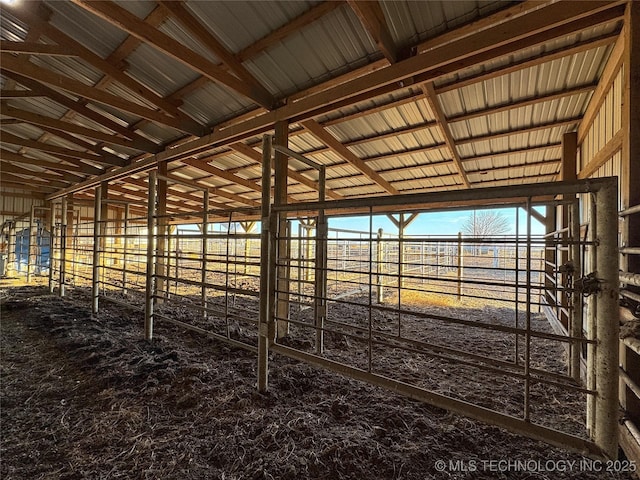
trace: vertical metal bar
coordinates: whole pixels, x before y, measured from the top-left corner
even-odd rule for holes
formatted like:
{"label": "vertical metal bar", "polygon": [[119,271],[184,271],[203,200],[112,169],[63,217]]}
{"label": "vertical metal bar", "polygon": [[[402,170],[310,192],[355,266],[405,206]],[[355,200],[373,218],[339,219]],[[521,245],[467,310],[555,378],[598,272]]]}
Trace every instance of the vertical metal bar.
{"label": "vertical metal bar", "polygon": [[[596,198],[594,194],[589,195],[590,205],[590,216],[589,221],[590,239],[591,243],[589,253],[589,270],[593,272],[596,269],[598,253],[596,245],[598,239],[597,235],[597,231],[599,219],[596,213]],[[595,343],[589,343],[587,346],[587,388],[591,390],[596,390],[596,359],[597,347]],[[589,340],[597,340],[596,327],[596,311],[598,300],[597,295],[592,295],[588,297],[587,336]],[[587,430],[593,438],[595,438],[596,400],[594,395],[589,394],[587,397],[587,410],[586,414]]]}
{"label": "vertical metal bar", "polygon": [[528,421],[530,418],[530,385],[531,387],[530,370],[531,340],[531,198],[529,197],[526,202],[527,220],[526,233],[527,237],[526,246],[526,306],[525,329],[525,354],[524,373],[525,377],[524,382],[524,419]]}
{"label": "vertical metal bar", "polygon": [[272,337],[270,325],[272,320],[268,318],[270,309],[269,287],[271,271],[269,267],[270,241],[269,223],[271,214],[270,210],[271,172],[272,138],[266,134],[263,138],[262,171],[262,181],[261,188],[262,192],[261,231],[261,256],[260,279],[260,308],[258,350],[258,391],[265,392],[268,388],[268,359],[269,347]]}
{"label": "vertical metal bar", "polygon": [[52,202],[50,202],[49,237],[49,262],[48,279],[49,293],[52,294],[54,293],[54,266],[55,234],[54,236],[55,228],[55,204]]}
{"label": "vertical metal bar", "polygon": [[16,239],[16,221],[12,220],[9,227],[8,251],[7,262],[7,275],[14,275],[16,268],[16,246],[17,248]]}
{"label": "vertical metal bar", "polygon": [[[36,234],[34,233],[35,213],[35,207],[36,206],[32,205],[30,210],[29,225],[29,232],[28,239],[29,241],[26,254],[27,266],[27,271],[26,282],[30,284],[33,268],[33,263],[35,263],[33,259],[33,252],[37,250],[36,241]],[[24,246],[24,240],[23,243]]]}
{"label": "vertical metal bar", "polygon": [[123,271],[122,272],[122,294],[125,295],[127,294],[127,277],[128,259],[129,237],[129,226],[130,208],[129,204],[126,204],[124,210],[123,230],[124,236],[124,244],[122,264]]}
{"label": "vertical metal bar", "polygon": [[376,282],[377,284],[377,303],[381,305],[384,301],[383,271],[383,262],[382,264],[383,256],[383,244],[382,240],[383,236],[383,229],[379,228],[377,232],[377,246],[376,250],[377,278]]}
{"label": "vertical metal bar", "polygon": [[92,312],[94,315],[98,314],[99,308],[99,281],[100,267],[99,268],[101,252],[100,249],[102,234],[102,223],[101,221],[102,215],[101,211],[102,207],[102,185],[96,187],[94,194],[94,213],[93,236],[93,250],[92,273]]}
{"label": "vertical metal bar", "polygon": [[462,272],[463,264],[462,257],[463,259],[462,240],[462,233],[458,231],[458,239],[457,272],[457,298],[459,302],[461,300],[462,290]]}
{"label": "vertical metal bar", "polygon": [[300,312],[303,308],[302,287],[302,280],[303,266],[302,266],[304,255],[303,251],[304,247],[303,242],[303,230],[302,219],[300,219],[298,225],[298,237],[297,241],[298,245],[298,256],[297,279],[297,288],[299,307]]}
{"label": "vertical metal bar", "polygon": [[146,255],[147,259],[146,270],[145,300],[145,339],[150,342],[153,338],[154,312],[155,280],[154,276],[155,268],[155,237],[154,233],[155,223],[156,201],[157,173],[155,170],[150,172],[149,176],[148,187],[147,226],[147,250]]}
{"label": "vertical metal bar", "polygon": [[[226,257],[225,274],[225,284],[227,287],[231,284],[229,282],[230,276],[229,271],[230,261],[229,263],[231,253],[230,248],[231,237],[232,221],[232,212],[230,212],[227,227],[226,249],[225,252]],[[228,288],[225,292],[224,310],[225,322],[226,334],[227,338],[230,338],[229,310],[229,291]]]}
{"label": "vertical metal bar", "polygon": [[[370,206],[369,213],[369,277],[368,308],[368,343],[367,347],[368,367],[368,372],[372,372],[372,349],[373,345],[372,340],[372,331],[373,333],[372,322],[373,315],[372,306],[373,272],[372,264],[373,260],[373,214]],[[382,229],[378,229],[378,240],[380,237]],[[378,267],[375,268],[378,273],[378,280],[380,277]],[[377,253],[379,250],[379,246],[380,242],[378,241]],[[380,285],[378,288],[378,296],[380,293]]]}
{"label": "vertical metal bar", "polygon": [[208,316],[207,307],[208,309],[207,292],[206,284],[207,280],[208,259],[209,247],[209,217],[208,213],[209,207],[209,193],[206,189],[203,194],[202,234],[202,247],[201,251],[202,257],[201,268],[202,266],[201,275],[201,302],[203,317],[205,321]]}
{"label": "vertical metal bar", "polygon": [[[520,207],[516,207],[515,212],[516,223],[515,230],[516,228],[515,257],[515,272],[514,270],[515,278],[514,280],[515,292],[514,304],[515,308],[515,328],[519,329],[519,285],[520,281],[519,276],[519,264],[520,260],[519,255],[519,240],[520,236],[519,219],[519,215]],[[519,363],[519,336],[516,332],[515,337],[514,356],[515,354],[514,362],[517,366]]]}
{"label": "vertical metal bar", "polygon": [[617,459],[618,449],[618,386],[619,352],[618,348],[619,338],[619,309],[618,305],[619,293],[619,258],[617,240],[618,225],[617,206],[617,179],[612,179],[611,183],[596,192],[596,235],[598,239],[598,250],[596,268],[599,284],[596,309],[596,334],[598,341],[596,353],[596,372],[595,441],[610,459]]}
{"label": "vertical metal bar", "polygon": [[[571,249],[571,262],[573,266],[573,278],[578,279],[582,277],[582,271],[580,249],[580,229],[579,206],[578,199],[570,205],[570,238],[572,242]],[[581,337],[583,333],[583,301],[582,292],[579,292],[574,288],[572,292],[572,307],[570,311],[570,335],[575,338]],[[570,343],[570,374],[576,381],[580,381],[581,375],[581,356],[582,344],[577,342]]]}
{"label": "vertical metal bar", "polygon": [[66,259],[67,255],[66,251],[67,247],[67,218],[68,202],[66,196],[62,198],[61,216],[60,237],[60,257],[59,280],[59,297],[65,297],[66,267]]}

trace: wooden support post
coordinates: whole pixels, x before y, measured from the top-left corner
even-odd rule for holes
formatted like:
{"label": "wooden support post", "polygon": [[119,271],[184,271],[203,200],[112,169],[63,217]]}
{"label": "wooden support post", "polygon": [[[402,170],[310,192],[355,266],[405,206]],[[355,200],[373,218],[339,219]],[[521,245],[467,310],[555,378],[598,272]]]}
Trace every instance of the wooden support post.
{"label": "wooden support post", "polygon": [[68,198],[66,196],[62,198],[61,214],[60,237],[60,257],[59,280],[59,297],[65,297],[66,267],[67,245],[68,232],[67,230],[68,206]]}
{"label": "wooden support post", "polygon": [[145,339],[150,342],[153,338],[154,314],[155,282],[154,274],[155,270],[155,237],[154,233],[155,223],[156,188],[157,182],[157,171],[150,171],[149,177],[148,192],[147,221],[147,252],[145,300]]}
{"label": "wooden support post", "polygon": [[[620,182],[622,210],[640,205],[640,134],[640,87],[640,18],[640,4],[634,0],[627,3],[623,30],[625,45],[623,60],[624,65],[622,122],[621,127],[624,133],[622,144],[622,160]],[[620,402],[625,411],[625,416],[629,418],[628,422],[636,427],[640,426],[640,398],[629,387],[625,381],[621,378],[619,392]],[[624,217],[621,227],[621,247],[640,247],[640,211]],[[632,381],[640,385],[640,355],[628,347],[624,342],[620,342],[620,363]],[[621,270],[635,274],[640,274],[640,255],[622,255],[621,260]],[[625,288],[630,292],[640,294],[640,286],[627,283]],[[640,457],[636,446],[636,458],[629,453],[634,448],[625,446],[625,450],[630,460]],[[635,444],[633,440],[627,443]]]}
{"label": "wooden support post", "polygon": [[166,253],[166,238],[168,231],[168,223],[166,215],[167,211],[167,200],[168,184],[166,178],[168,171],[168,162],[159,162],[158,166],[157,193],[157,217],[156,264],[156,287],[157,295],[156,302],[160,304],[167,295],[167,290],[168,284],[163,277],[168,276],[167,263],[165,259]]}
{"label": "wooden support post", "polygon": [[[286,216],[282,214],[278,227],[277,264],[278,264],[276,290],[277,288],[276,301],[276,338],[284,338],[289,332],[290,301],[290,284],[288,276],[289,269],[290,243]],[[288,183],[288,157],[282,152],[276,150],[274,156],[274,205],[283,205],[287,203]],[[276,122],[275,127],[275,144],[288,147],[288,122]]]}
{"label": "wooden support post", "polygon": [[[316,225],[316,252],[315,259],[316,263],[315,274],[315,297],[314,308],[316,331],[316,354],[322,354],[324,349],[324,331],[325,321],[327,317],[327,266],[328,222],[326,218],[324,209],[319,210]],[[319,202],[325,202],[325,170],[323,166],[319,172]]]}
{"label": "wooden support post", "polygon": [[99,308],[99,301],[100,263],[102,236],[102,184],[101,186],[96,187],[94,195],[94,215],[93,238],[93,251],[92,274],[92,314],[98,314]]}
{"label": "wooden support post", "polygon": [[[577,179],[577,132],[570,132],[563,135],[562,142],[561,177],[562,181],[569,181]],[[562,244],[564,248],[560,253],[559,265],[567,265],[569,261],[569,248],[567,241],[569,237],[568,230],[570,227],[570,222],[569,205],[563,204],[561,207],[562,211],[561,218],[562,237],[563,241]],[[567,312],[570,307],[570,301],[566,293],[561,293],[561,308],[559,319],[568,332],[570,328],[569,324],[570,320]],[[563,287],[567,285],[568,274],[565,268],[561,274],[561,283]],[[569,196],[564,195],[563,199],[568,200],[575,197],[575,195]]]}
{"label": "wooden support post", "polygon": [[[28,237],[28,243],[26,255],[27,255],[27,269],[26,282],[30,283],[32,274],[35,264],[35,260],[37,257],[37,227],[35,221],[35,206],[32,205],[30,211]],[[23,247],[24,245],[24,239],[23,241]]]}
{"label": "wooden support post", "polygon": [[207,293],[207,289],[206,285],[207,279],[208,260],[209,250],[208,251],[209,243],[209,216],[208,212],[209,208],[209,193],[207,189],[203,193],[203,203],[202,224],[201,228],[202,236],[202,246],[201,253],[202,257],[201,268],[201,303],[203,315],[203,319],[206,320],[208,316],[207,307],[208,309]]}
{"label": "wooden support post", "polygon": [[262,194],[261,253],[259,322],[258,353],[258,373],[257,386],[259,392],[265,392],[268,388],[268,371],[269,365],[268,360],[269,348],[275,334],[275,327],[270,316],[270,308],[271,300],[269,294],[270,275],[275,272],[270,272],[270,231],[271,203],[270,195],[271,187],[271,160],[272,140],[270,136],[265,135],[263,139],[262,168]]}
{"label": "wooden support post", "polygon": [[102,267],[107,263],[107,259],[111,260],[112,254],[107,252],[107,239],[110,235],[108,226],[109,224],[109,205],[107,201],[108,199],[109,185],[106,181],[101,183],[101,202],[102,204],[100,213],[99,234],[99,249],[100,251],[98,269],[99,267],[100,280],[99,285],[104,292],[105,286],[105,276],[106,270]]}
{"label": "wooden support post", "polygon": [[129,228],[130,209],[130,205],[127,203],[124,208],[123,230],[124,240],[124,246],[122,260],[122,294],[125,295],[127,294],[127,280],[128,282],[127,273],[128,264],[129,234]]}

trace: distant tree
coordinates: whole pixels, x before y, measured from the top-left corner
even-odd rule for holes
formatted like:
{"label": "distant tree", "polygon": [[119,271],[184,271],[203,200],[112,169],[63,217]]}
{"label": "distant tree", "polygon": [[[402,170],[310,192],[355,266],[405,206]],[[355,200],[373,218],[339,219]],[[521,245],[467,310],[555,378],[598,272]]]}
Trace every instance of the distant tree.
{"label": "distant tree", "polygon": [[[480,238],[487,238],[508,233],[511,230],[509,221],[505,216],[498,212],[487,210],[479,212],[473,212],[462,226],[462,231],[465,235]],[[471,248],[475,255],[481,255],[481,245],[475,243]],[[494,254],[498,253],[494,249]]]}
{"label": "distant tree", "polygon": [[464,223],[462,227],[462,231],[465,235],[484,238],[505,234],[509,232],[511,228],[509,220],[502,214],[496,211],[486,210],[487,211],[476,212],[474,211]]}

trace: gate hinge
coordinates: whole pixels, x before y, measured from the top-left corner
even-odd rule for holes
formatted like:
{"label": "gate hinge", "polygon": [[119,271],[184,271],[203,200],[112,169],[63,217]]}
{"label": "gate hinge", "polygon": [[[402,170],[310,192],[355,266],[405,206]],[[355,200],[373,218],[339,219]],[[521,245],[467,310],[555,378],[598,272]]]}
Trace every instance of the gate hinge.
{"label": "gate hinge", "polygon": [[581,292],[584,297],[587,297],[591,295],[600,291],[600,282],[596,276],[596,272],[593,272],[579,279],[575,280],[575,286],[576,290]]}

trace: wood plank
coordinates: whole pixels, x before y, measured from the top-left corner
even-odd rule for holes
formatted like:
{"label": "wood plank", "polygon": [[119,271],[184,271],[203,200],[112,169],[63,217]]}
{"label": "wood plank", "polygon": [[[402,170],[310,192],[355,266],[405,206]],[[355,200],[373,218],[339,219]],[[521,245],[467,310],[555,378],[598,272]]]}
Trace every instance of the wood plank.
{"label": "wood plank", "polygon": [[1,111],[4,115],[40,126],[41,125],[65,132],[71,133],[98,140],[110,144],[119,145],[129,148],[136,149],[135,142],[110,134],[98,131],[78,125],[58,120],[42,115],[8,106],[3,105]]}
{"label": "wood plank", "polygon": [[331,148],[336,154],[344,159],[374,182],[380,186],[387,192],[395,196],[400,193],[386,180],[352,152],[330,133],[314,120],[307,120],[301,123],[303,127],[307,129],[311,134]]}
{"label": "wood plank", "polygon": [[229,69],[263,98],[270,98],[273,103],[275,100],[263,85],[260,84],[256,79],[243,65],[236,57],[225,48],[220,40],[208,29],[193,16],[184,6],[182,2],[173,1],[160,0],[160,4],[165,8],[197,38],[223,62]]}
{"label": "wood plank", "polygon": [[[151,153],[156,153],[161,150],[161,146],[157,145],[123,125],[101,114],[94,109],[88,108],[85,101],[81,100],[75,100],[38,81],[13,72],[4,71],[4,73],[35,92],[41,93],[57,103],[66,107],[72,111],[99,124],[105,128],[114,132],[124,137],[135,141],[141,150]],[[69,118],[69,111],[61,119]]]}
{"label": "wood plank", "polygon": [[30,62],[17,59],[13,56],[5,53],[0,55],[3,69],[14,72],[64,90],[74,95],[89,99],[155,122],[172,127],[180,131],[196,135],[202,135],[204,131],[200,126],[194,131],[184,125],[182,121],[157,111],[126,100],[120,97],[98,89],[71,78],[37,66]]}
{"label": "wood plank", "polygon": [[[241,142],[237,142],[229,145],[233,150],[248,158],[254,160],[257,164],[262,164],[262,157],[259,152],[247,145]],[[288,177],[316,191],[319,190],[318,182],[312,180],[301,173],[298,172],[289,167],[287,171]],[[343,198],[342,196],[332,190],[327,188],[325,192],[326,195],[334,199],[339,199]]]}
{"label": "wood plank", "polygon": [[396,63],[400,56],[398,49],[389,30],[384,14],[377,0],[348,0],[349,5],[359,19],[364,28],[374,41],[389,63]]}
{"label": "wood plank", "polygon": [[196,130],[203,127],[189,117],[180,112],[175,105],[167,101],[149,88],[125,73],[120,69],[126,66],[120,61],[113,61],[113,59],[104,59],[48,22],[37,9],[23,9],[10,7],[10,11],[20,19],[51,39],[97,69],[101,71],[150,103],[171,115],[182,120],[188,130]]}
{"label": "wood plank", "polygon": [[57,146],[33,140],[20,137],[9,132],[3,131],[2,134],[2,142],[24,147],[61,156],[79,159],[84,159],[98,161],[99,159],[96,154]]}
{"label": "wood plank", "polygon": [[624,44],[624,34],[621,34],[616,42],[613,50],[610,55],[602,75],[586,110],[578,129],[578,144],[581,145],[599,111],[602,104],[614,81],[623,62]]}
{"label": "wood plank", "polygon": [[437,97],[433,82],[430,82],[425,84],[421,85],[428,103],[441,130],[451,157],[464,186],[468,188],[472,185],[468,178],[456,146],[456,142],[448,125],[446,117]]}
{"label": "wood plank", "polygon": [[106,1],[100,1],[72,0],[75,4],[99,17],[133,36],[137,37],[163,53],[184,64],[195,71],[251,99],[267,109],[272,108],[275,102],[272,96],[266,97],[210,61],[154,27],[146,23],[127,10],[112,2]]}
{"label": "wood plank", "polygon": [[578,179],[583,179],[588,178],[616,153],[621,149],[625,133],[624,129],[620,129],[589,162],[588,164],[584,166],[578,174]]}
{"label": "wood plank", "polygon": [[62,56],[68,57],[75,56],[75,54],[67,49],[59,45],[46,44],[42,43],[0,40],[0,52],[5,52],[26,54],[33,55]]}
{"label": "wood plank", "polygon": [[105,172],[103,170],[83,164],[76,164],[70,165],[66,163],[57,163],[39,159],[30,158],[4,149],[0,149],[2,159],[13,162],[38,166],[54,170],[58,170],[68,172],[75,172],[84,173],[89,175],[94,174],[100,174]]}

